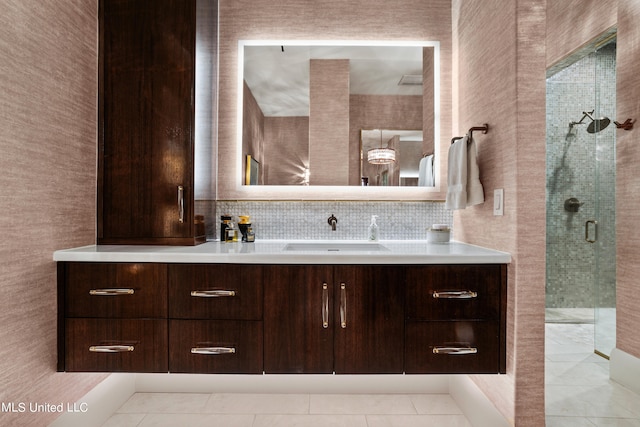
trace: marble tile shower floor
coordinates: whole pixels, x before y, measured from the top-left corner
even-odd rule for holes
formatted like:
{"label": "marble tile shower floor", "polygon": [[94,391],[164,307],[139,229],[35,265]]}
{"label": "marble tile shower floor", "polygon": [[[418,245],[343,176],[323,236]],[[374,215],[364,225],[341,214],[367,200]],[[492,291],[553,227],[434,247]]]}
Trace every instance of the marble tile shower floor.
{"label": "marble tile shower floor", "polygon": [[640,396],[609,379],[609,361],[594,353],[594,324],[546,323],[545,375],[546,427],[640,427]]}
{"label": "marble tile shower floor", "polygon": [[135,393],[102,427],[167,427],[171,426],[190,427],[294,427],[426,427],[430,426],[467,427],[471,425],[451,397],[446,394],[395,395],[316,394],[217,394],[161,393]]}

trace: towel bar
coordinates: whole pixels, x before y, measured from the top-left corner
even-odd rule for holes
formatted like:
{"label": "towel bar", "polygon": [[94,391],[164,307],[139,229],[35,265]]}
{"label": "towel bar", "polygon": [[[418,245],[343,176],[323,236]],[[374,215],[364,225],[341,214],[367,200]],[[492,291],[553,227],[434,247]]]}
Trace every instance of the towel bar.
{"label": "towel bar", "polygon": [[[471,127],[468,132],[469,138],[471,141],[473,131],[480,131],[484,134],[488,133],[489,129],[489,125],[485,123],[483,126]],[[452,144],[456,141],[463,138],[464,137],[456,137],[452,138],[451,143]]]}

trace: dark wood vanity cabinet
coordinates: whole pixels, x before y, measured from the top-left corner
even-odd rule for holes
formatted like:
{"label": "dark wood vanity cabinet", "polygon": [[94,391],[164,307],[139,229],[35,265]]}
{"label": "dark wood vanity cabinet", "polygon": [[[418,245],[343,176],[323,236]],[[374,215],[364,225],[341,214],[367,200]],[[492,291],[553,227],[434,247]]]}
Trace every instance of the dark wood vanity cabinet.
{"label": "dark wood vanity cabinet", "polygon": [[168,367],[167,348],[167,286],[166,265],[146,263],[58,263],[59,297],[58,370],[105,372],[167,372]]}
{"label": "dark wood vanity cabinet", "polygon": [[406,322],[405,373],[506,373],[506,265],[434,265],[430,266],[409,266],[405,267],[406,287]]}
{"label": "dark wood vanity cabinet", "polygon": [[194,112],[196,17],[196,0],[99,0],[100,29],[99,68],[98,183],[98,244],[144,244],[191,245],[206,241],[202,230],[194,225]]}
{"label": "dark wood vanity cabinet", "polygon": [[399,374],[504,373],[506,369],[506,265],[293,265],[118,263],[62,262],[58,264],[59,338],[59,371],[152,372],[274,374],[290,373],[321,374]]}
{"label": "dark wood vanity cabinet", "polygon": [[169,318],[169,370],[173,372],[194,373],[246,373],[261,374],[263,370],[263,267],[258,265],[200,264],[169,264],[168,270]]}
{"label": "dark wood vanity cabinet", "polygon": [[403,373],[404,320],[404,293],[400,278],[402,267],[363,265],[354,266],[296,265],[272,265],[265,268],[265,321],[265,373],[332,373],[348,374]]}

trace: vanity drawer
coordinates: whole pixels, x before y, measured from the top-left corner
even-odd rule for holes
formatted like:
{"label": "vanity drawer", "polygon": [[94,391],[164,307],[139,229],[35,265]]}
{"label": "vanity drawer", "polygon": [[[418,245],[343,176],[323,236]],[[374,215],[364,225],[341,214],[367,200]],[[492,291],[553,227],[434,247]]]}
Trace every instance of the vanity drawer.
{"label": "vanity drawer", "polygon": [[469,320],[473,319],[492,320],[499,320],[501,315],[501,307],[502,299],[506,297],[505,284],[506,270],[500,265],[436,265],[432,266],[412,266],[406,268],[406,315],[408,320]]}
{"label": "vanity drawer", "polygon": [[173,264],[168,267],[169,287],[169,317],[184,319],[216,319],[261,320],[263,315],[263,298],[262,267],[258,265],[210,264]]}
{"label": "vanity drawer", "polygon": [[168,372],[167,346],[168,336],[166,320],[135,319],[95,319],[66,319],[66,347],[65,370],[69,372]]}
{"label": "vanity drawer", "polygon": [[169,343],[169,368],[171,372],[186,373],[236,373],[261,374],[263,370],[263,325],[261,321],[169,320],[170,335]]}
{"label": "vanity drawer", "polygon": [[151,318],[166,317],[167,310],[166,277],[166,265],[149,263],[66,263],[65,268],[65,308],[67,317],[102,317],[125,318]]}
{"label": "vanity drawer", "polygon": [[407,322],[406,327],[405,362],[405,373],[410,374],[501,373],[500,354],[499,323],[495,321],[434,321],[432,322]]}

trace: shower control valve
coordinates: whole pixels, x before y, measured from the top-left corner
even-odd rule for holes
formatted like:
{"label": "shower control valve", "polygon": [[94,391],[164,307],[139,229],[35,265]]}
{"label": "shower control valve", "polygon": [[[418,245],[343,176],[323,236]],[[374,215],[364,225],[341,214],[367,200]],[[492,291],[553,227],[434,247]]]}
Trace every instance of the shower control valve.
{"label": "shower control valve", "polygon": [[580,207],[584,204],[584,202],[580,202],[577,198],[571,197],[573,198],[566,199],[564,203],[564,209],[569,212],[578,212]]}

